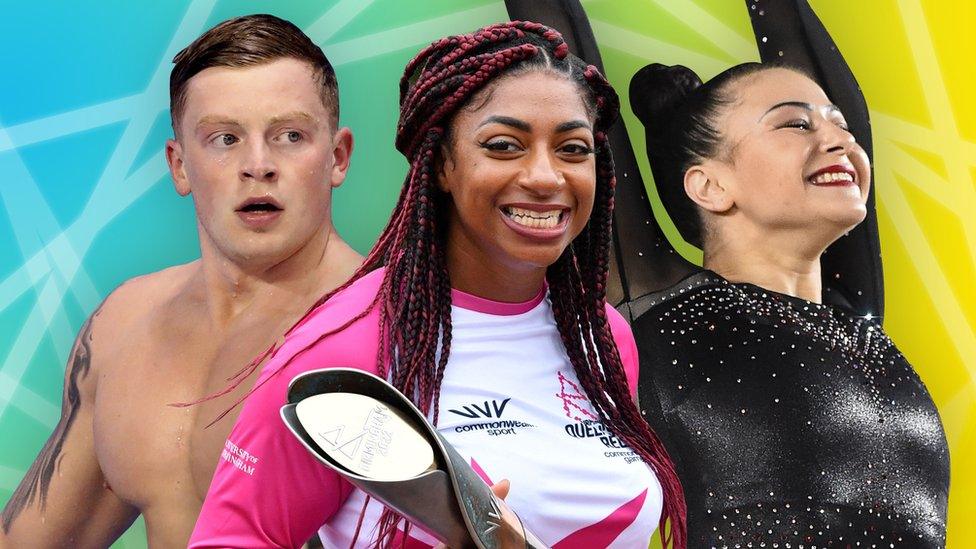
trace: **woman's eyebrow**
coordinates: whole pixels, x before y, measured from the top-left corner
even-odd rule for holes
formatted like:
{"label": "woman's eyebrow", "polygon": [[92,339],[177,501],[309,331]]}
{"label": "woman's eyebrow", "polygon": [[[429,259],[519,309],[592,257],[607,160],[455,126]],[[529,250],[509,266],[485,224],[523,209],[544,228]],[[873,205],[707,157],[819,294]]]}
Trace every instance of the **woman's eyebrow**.
{"label": "woman's eyebrow", "polygon": [[[481,122],[478,127],[493,123],[509,126],[524,132],[531,132],[532,126],[528,123],[522,120],[508,116],[498,115],[492,115]],[[584,120],[571,120],[560,124],[555,129],[555,133],[562,133],[574,130],[580,128],[591,129],[591,124]]]}
{"label": "woman's eyebrow", "polygon": [[512,127],[524,132],[531,132],[531,126],[526,122],[512,117],[499,115],[494,115],[488,117],[477,126],[480,127],[492,123],[496,123]]}
{"label": "woman's eyebrow", "polygon": [[591,125],[587,122],[583,120],[572,120],[559,124],[555,129],[555,133],[562,133],[570,131],[581,128],[592,129]]}
{"label": "woman's eyebrow", "polygon": [[[810,103],[799,101],[787,101],[776,104],[769,109],[760,117],[760,120],[775,110],[786,107],[797,107],[811,112],[817,109],[817,107]],[[826,109],[831,112],[838,112],[841,110],[836,105],[830,104],[825,106]]]}

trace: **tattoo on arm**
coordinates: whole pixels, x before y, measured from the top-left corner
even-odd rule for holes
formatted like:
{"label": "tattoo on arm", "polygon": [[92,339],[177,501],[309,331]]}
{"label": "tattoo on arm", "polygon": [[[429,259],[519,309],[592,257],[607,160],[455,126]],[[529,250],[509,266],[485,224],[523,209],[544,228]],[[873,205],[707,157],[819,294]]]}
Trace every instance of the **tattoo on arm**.
{"label": "tattoo on arm", "polygon": [[88,376],[91,365],[92,320],[99,314],[101,306],[82,326],[68,361],[69,374],[64,390],[61,418],[54,431],[27,472],[24,478],[9,500],[0,517],[4,533],[8,532],[13,521],[25,508],[38,502],[42,510],[46,507],[48,489],[53,475],[59,466],[64,443],[77,415],[81,402],[79,382]]}

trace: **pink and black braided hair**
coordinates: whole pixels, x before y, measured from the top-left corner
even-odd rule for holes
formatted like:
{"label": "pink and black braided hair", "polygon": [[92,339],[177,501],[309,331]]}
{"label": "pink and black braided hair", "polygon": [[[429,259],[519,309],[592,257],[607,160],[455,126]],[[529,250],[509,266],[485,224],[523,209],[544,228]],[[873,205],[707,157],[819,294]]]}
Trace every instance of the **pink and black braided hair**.
{"label": "pink and black braided hair", "polygon": [[[663,540],[681,549],[686,546],[685,501],[678,477],[663,445],[647,425],[633,401],[605,311],[615,176],[605,131],[618,117],[619,101],[613,88],[594,66],[588,66],[572,55],[558,31],[533,22],[507,22],[486,27],[472,33],[444,38],[424,49],[407,65],[400,83],[400,114],[395,143],[411,164],[391,218],[361,267],[347,283],[319,299],[313,309],[366,274],[385,265],[384,278],[374,301],[367,309],[336,330],[322,335],[309,347],[367,315],[375,307],[380,307],[380,338],[377,369],[429,416],[437,418],[440,386],[451,349],[451,286],[446,264],[444,239],[448,196],[438,188],[436,176],[442,150],[450,145],[448,134],[455,114],[499,78],[537,70],[559,75],[577,83],[594,118],[597,187],[592,216],[581,233],[547,271],[549,297],[560,336],[580,383],[603,425],[635,451],[654,471],[664,490],[664,509],[660,524]],[[387,509],[381,521],[376,545],[389,546],[395,542],[400,517]],[[252,364],[253,369],[267,353]]]}
{"label": "pink and black braided hair", "polygon": [[[445,258],[444,227],[447,217],[443,202],[450,199],[437,188],[436,174],[442,149],[450,145],[448,135],[455,114],[499,78],[536,70],[561,75],[577,83],[595,117],[597,189],[592,216],[582,232],[547,271],[551,304],[563,344],[585,392],[604,425],[626,443],[654,469],[664,489],[665,507],[661,522],[662,535],[676,547],[685,547],[685,505],[681,486],[665,449],[645,422],[632,398],[604,308],[609,263],[610,235],[615,181],[611,156],[605,133],[620,111],[617,95],[599,71],[569,54],[568,47],[557,31],[533,22],[510,22],[488,26],[471,34],[448,37],[433,43],[408,63],[400,83],[400,114],[395,145],[411,164],[393,216],[359,273],[363,274],[385,264],[387,271],[377,300],[381,310],[381,342],[380,371],[388,374],[393,384],[414,399],[421,410],[437,418],[438,396],[451,345],[451,286]],[[379,538],[392,539],[387,520]],[[670,522],[670,537],[664,522]]]}

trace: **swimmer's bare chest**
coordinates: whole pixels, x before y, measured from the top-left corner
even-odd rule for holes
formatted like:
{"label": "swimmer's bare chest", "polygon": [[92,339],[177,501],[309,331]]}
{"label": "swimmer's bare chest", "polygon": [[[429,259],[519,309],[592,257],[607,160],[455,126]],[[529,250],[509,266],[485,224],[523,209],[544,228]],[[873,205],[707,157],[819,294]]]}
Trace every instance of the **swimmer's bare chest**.
{"label": "swimmer's bare chest", "polygon": [[240,406],[211,427],[206,426],[252,387],[258,372],[251,374],[235,391],[210,401],[188,407],[176,407],[171,404],[192,402],[227,387],[227,380],[272,344],[291,322],[267,317],[262,321],[243,321],[217,334],[190,328],[183,318],[184,328],[164,327],[160,334],[159,322],[151,322],[148,330],[133,329],[130,341],[118,343],[118,351],[104,357],[108,363],[100,365],[95,400],[93,432],[97,458],[108,485],[118,497],[137,508],[144,515],[150,544],[160,546],[185,545],[192,531],[225,441],[238,415]]}

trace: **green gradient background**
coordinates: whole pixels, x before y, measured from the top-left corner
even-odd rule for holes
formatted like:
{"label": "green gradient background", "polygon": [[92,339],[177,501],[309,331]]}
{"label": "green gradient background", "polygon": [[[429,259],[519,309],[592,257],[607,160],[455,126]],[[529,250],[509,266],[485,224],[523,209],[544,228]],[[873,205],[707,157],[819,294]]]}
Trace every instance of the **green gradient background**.
{"label": "green gradient background", "polygon": [[[267,11],[294,21],[322,46],[338,68],[343,123],[355,129],[356,151],[348,180],[335,194],[336,227],[360,252],[368,249],[391,209],[407,165],[392,147],[397,107],[396,81],[405,62],[422,46],[441,36],[507,18],[501,1],[475,0],[432,1],[358,0],[288,2],[186,0],[142,5],[118,1],[83,8],[60,2],[4,3],[0,31],[0,63],[5,78],[0,95],[0,313],[0,501],[6,501],[58,419],[64,366],[76,330],[106,294],[125,279],[198,257],[192,203],[173,192],[161,151],[169,132],[167,84],[172,55],[217,21],[241,14]],[[887,329],[926,382],[942,414],[950,444],[953,467],[948,546],[962,549],[976,533],[971,517],[976,511],[976,381],[976,107],[973,99],[976,41],[968,31],[976,19],[975,4],[934,0],[810,0],[858,76],[873,115],[878,206],[887,286]],[[736,62],[757,59],[744,2],[737,0],[584,0],[611,79],[624,95],[630,75],[648,61],[687,64],[707,77]],[[116,544],[117,548],[146,546],[141,521]],[[643,150],[643,130],[629,112],[624,113],[637,151]],[[694,259],[696,251],[681,245],[681,252]],[[662,212],[652,189],[653,207]]]}

